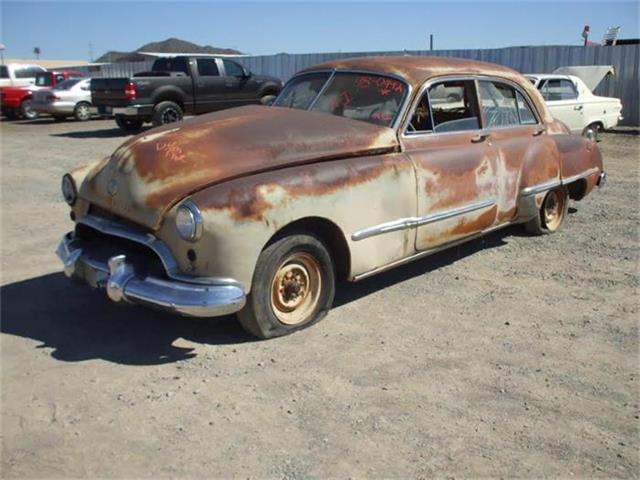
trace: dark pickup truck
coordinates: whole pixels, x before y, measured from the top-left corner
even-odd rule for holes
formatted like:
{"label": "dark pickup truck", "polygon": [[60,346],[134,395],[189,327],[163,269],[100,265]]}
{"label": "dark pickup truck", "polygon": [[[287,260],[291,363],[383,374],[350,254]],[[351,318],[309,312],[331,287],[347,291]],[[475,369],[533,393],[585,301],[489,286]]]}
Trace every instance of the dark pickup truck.
{"label": "dark pickup truck", "polygon": [[248,69],[229,59],[209,56],[177,56],[156,58],[151,71],[138,73],[131,78],[96,78],[91,81],[92,103],[99,114],[115,116],[116,122],[121,129],[129,133],[134,133],[140,130],[144,122],[151,122],[157,126],[181,120],[184,114],[201,114],[232,107],[250,104],[269,104],[281,90],[282,82],[274,77],[253,74]]}

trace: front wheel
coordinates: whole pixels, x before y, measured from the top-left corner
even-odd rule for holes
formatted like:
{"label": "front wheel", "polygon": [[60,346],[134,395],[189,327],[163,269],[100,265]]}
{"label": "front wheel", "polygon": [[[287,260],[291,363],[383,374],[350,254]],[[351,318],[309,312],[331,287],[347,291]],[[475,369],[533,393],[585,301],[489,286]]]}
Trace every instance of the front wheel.
{"label": "front wheel", "polygon": [[528,232],[535,235],[540,235],[553,233],[560,230],[566,218],[568,210],[568,202],[569,198],[567,189],[564,185],[548,192],[543,201],[537,216],[526,223],[525,227]]}
{"label": "front wheel", "polygon": [[266,105],[268,106],[272,105],[272,104],[276,97],[277,96],[272,94],[268,94],[261,97],[260,102],[262,105]]}
{"label": "front wheel", "polygon": [[38,112],[33,108],[33,104],[31,99],[26,99],[22,101],[20,107],[20,111],[21,117],[28,120],[32,120],[38,117]]}
{"label": "front wheel", "polygon": [[134,134],[139,133],[143,125],[143,121],[139,119],[135,118],[128,118],[120,115],[116,115],[115,118],[116,123],[120,129],[129,134]]}
{"label": "front wheel", "polygon": [[285,335],[309,326],[317,322],[325,316],[333,303],[335,291],[335,276],[332,258],[326,247],[317,237],[307,234],[295,234],[283,238],[266,247],[259,256],[253,278],[251,292],[248,296],[246,306],[237,314],[241,324],[247,332],[261,338],[270,338]]}

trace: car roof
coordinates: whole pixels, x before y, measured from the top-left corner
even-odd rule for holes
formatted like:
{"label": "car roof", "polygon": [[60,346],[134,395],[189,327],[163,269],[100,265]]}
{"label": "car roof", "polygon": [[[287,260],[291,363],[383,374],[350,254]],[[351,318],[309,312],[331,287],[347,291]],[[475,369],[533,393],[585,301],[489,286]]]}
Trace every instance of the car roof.
{"label": "car roof", "polygon": [[414,86],[420,85],[428,79],[439,76],[460,74],[491,75],[513,79],[522,76],[517,72],[507,67],[487,62],[458,58],[435,56],[410,56],[380,56],[362,57],[333,60],[319,64],[304,70],[304,72],[327,69],[346,69],[376,71],[383,73],[391,73],[401,77]]}

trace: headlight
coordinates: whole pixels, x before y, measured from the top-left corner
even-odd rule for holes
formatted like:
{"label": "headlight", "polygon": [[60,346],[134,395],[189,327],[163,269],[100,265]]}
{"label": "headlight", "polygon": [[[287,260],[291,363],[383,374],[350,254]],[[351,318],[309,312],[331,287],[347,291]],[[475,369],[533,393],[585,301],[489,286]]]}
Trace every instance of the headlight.
{"label": "headlight", "polygon": [[71,206],[76,202],[77,196],[77,191],[75,183],[73,179],[70,174],[65,174],[62,179],[61,188],[63,197],[66,202]]}
{"label": "headlight", "polygon": [[202,218],[201,213],[197,206],[192,201],[186,201],[178,208],[176,216],[176,228],[181,238],[187,241],[196,242],[200,237],[202,233]]}

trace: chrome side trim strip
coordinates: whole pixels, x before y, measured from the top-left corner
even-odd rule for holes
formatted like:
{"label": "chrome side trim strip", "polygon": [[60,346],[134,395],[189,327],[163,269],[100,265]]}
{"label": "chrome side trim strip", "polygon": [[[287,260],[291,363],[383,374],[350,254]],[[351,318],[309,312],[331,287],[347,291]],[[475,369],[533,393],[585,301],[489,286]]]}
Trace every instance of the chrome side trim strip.
{"label": "chrome side trim strip", "polygon": [[510,222],[505,222],[491,227],[484,231],[450,242],[444,244],[430,249],[418,252],[410,256],[402,258],[385,265],[378,267],[366,272],[356,275],[350,279],[354,282],[359,281],[374,275],[422,258],[442,251],[461,244],[478,238],[513,224]]}
{"label": "chrome side trim strip", "polygon": [[441,221],[456,216],[472,212],[477,210],[495,205],[496,200],[492,198],[479,202],[475,202],[464,206],[430,214],[422,217],[407,217],[377,225],[356,231],[351,236],[352,241],[358,241],[382,234],[417,227],[438,221]]}

